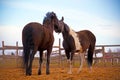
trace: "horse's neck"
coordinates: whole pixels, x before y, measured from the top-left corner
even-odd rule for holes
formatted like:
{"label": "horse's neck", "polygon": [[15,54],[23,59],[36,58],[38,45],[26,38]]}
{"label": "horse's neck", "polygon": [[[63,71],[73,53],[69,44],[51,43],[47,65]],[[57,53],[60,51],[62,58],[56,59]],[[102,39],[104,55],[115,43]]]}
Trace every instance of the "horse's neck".
{"label": "horse's neck", "polygon": [[77,33],[71,28],[66,25],[63,32],[62,33],[64,39],[70,38],[68,37],[70,36],[77,36]]}
{"label": "horse's neck", "polygon": [[70,27],[66,26],[63,26],[65,27],[62,33],[63,39],[67,39],[70,35],[69,32],[70,31],[66,29]]}
{"label": "horse's neck", "polygon": [[48,30],[53,33],[53,25],[51,24],[43,24],[43,25],[46,29],[50,29]]}

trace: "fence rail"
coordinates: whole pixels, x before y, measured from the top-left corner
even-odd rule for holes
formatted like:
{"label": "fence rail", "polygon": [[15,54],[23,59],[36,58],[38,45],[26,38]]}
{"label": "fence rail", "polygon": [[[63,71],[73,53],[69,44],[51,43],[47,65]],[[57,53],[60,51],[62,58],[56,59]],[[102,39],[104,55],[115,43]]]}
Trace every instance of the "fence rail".
{"label": "fence rail", "polygon": [[[120,45],[96,45],[96,47],[100,47],[100,49],[97,49],[95,50],[95,57],[94,58],[97,58],[97,56],[96,55],[97,53],[102,53],[103,56],[102,59],[105,63],[106,59],[111,59],[112,62],[114,58],[116,58],[118,62],[120,61],[120,52],[118,53],[113,54],[112,52],[111,54],[106,54],[105,49],[106,47],[120,47]],[[4,52],[5,50],[16,50],[16,56],[18,56],[18,53],[19,53],[18,51],[23,49],[23,48],[22,46],[18,46],[18,42],[16,42],[16,46],[9,46],[9,45],[6,45],[4,44],[4,41],[2,41],[2,47],[0,47],[0,49],[2,51],[2,55],[4,56],[5,55],[5,52]],[[58,46],[53,46],[53,48],[57,48],[59,50],[53,51],[53,53],[57,53],[59,55],[59,61],[61,63],[61,60],[62,60],[61,50],[65,50],[63,48],[62,49],[60,45],[61,45],[61,40],[59,39],[59,45]],[[115,56],[115,55],[117,55]],[[113,63],[113,62],[112,63]]]}
{"label": "fence rail", "polygon": [[[7,50],[16,50],[16,54],[18,57],[18,50],[23,50],[23,47],[22,46],[18,46],[18,42],[16,42],[16,46],[5,45],[3,40],[2,43],[2,47],[0,47],[0,50],[2,50],[2,55],[5,55],[4,51]],[[59,46],[53,46],[53,48],[57,48],[60,50],[62,49],[59,49],[60,47],[60,44],[59,45]],[[59,44],[60,42],[60,40],[59,38]],[[59,52],[60,52],[60,51],[59,50]]]}

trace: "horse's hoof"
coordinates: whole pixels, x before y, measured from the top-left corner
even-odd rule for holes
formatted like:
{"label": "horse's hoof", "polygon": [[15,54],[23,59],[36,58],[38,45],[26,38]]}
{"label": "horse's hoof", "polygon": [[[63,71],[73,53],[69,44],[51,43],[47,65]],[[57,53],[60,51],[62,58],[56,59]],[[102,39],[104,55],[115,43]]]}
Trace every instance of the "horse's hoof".
{"label": "horse's hoof", "polygon": [[89,72],[90,73],[92,73],[94,71],[90,69]]}
{"label": "horse's hoof", "polygon": [[89,69],[90,74],[92,71],[93,71],[91,66]]}
{"label": "horse's hoof", "polygon": [[27,76],[31,76],[33,74],[29,73],[27,74],[25,75]]}
{"label": "horse's hoof", "polygon": [[51,72],[46,72],[46,75],[49,75],[50,73]]}
{"label": "horse's hoof", "polygon": [[41,75],[41,72],[38,72],[38,75]]}
{"label": "horse's hoof", "polygon": [[81,70],[77,72],[78,74],[82,71]]}
{"label": "horse's hoof", "polygon": [[72,74],[73,73],[69,71],[68,74]]}
{"label": "horse's hoof", "polygon": [[82,70],[81,68],[80,68],[77,73],[79,74]]}
{"label": "horse's hoof", "polygon": [[29,76],[29,74],[26,74],[26,76]]}
{"label": "horse's hoof", "polygon": [[33,74],[29,73],[29,77],[30,76]]}

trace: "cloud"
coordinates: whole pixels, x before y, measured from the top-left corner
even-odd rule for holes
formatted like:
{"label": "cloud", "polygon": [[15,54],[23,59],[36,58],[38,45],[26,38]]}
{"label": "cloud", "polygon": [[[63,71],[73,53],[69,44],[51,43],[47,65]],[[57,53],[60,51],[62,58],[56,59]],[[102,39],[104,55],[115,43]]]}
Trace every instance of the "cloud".
{"label": "cloud", "polygon": [[[112,39],[113,40],[113,39],[116,41],[116,39],[119,39],[120,41],[119,30],[120,30],[120,24],[119,21],[111,20],[110,19],[109,20],[103,17],[101,17],[98,15],[97,14],[95,15],[95,14],[92,14],[88,12],[83,10],[75,9],[74,8],[65,7],[64,8],[60,6],[55,6],[50,4],[48,5],[48,4],[43,4],[41,3],[41,4],[38,4],[38,3],[34,4],[32,2],[21,2],[21,1],[19,1],[17,2],[16,0],[15,2],[6,2],[5,4],[15,8],[18,8],[18,9],[30,10],[32,12],[32,11],[41,12],[45,14],[46,12],[48,12],[48,10],[54,11],[57,15],[58,16],[59,20],[62,16],[64,16],[65,21],[69,26],[72,27],[72,29],[76,30],[76,31],[83,30],[83,29],[88,29],[88,30],[91,30],[97,36],[97,39],[98,39],[99,43],[101,43],[101,41],[100,41],[101,39],[100,39],[102,37],[102,39],[104,39],[105,42],[107,42],[108,38]],[[11,35],[13,34],[16,35],[16,37],[15,40],[17,40],[17,38],[18,38],[18,40],[20,39],[20,36],[22,36],[19,34],[20,33],[20,31],[17,31],[17,30],[19,30],[19,29],[16,29],[17,33],[14,32],[14,31],[11,32],[10,30],[12,30],[12,29],[9,29],[12,28],[12,27],[10,27],[9,26],[5,28],[8,28],[8,30],[5,29],[5,32],[2,31],[3,34],[6,36],[7,40],[8,38],[7,35],[5,35],[5,34]],[[15,28],[15,26],[13,27],[13,30],[15,30],[14,28]],[[8,32],[10,31],[10,33],[8,34]],[[19,37],[17,37],[19,35]],[[3,35],[2,37],[4,37]],[[57,39],[58,37],[56,37]],[[18,34],[18,35],[15,34]],[[1,34],[0,35],[1,36]],[[21,24],[22,25],[22,24]],[[0,29],[1,30],[1,29]],[[19,32],[19,33],[18,32]],[[4,34],[5,33],[5,34]],[[10,38],[10,37],[9,38]],[[104,38],[103,38],[104,37]],[[57,43],[57,42],[56,43]]]}
{"label": "cloud", "polygon": [[15,8],[20,9],[34,11],[38,11],[42,12],[40,11],[45,12],[51,10],[55,10],[59,9],[51,5],[43,4],[41,3],[40,5],[38,1],[38,3],[33,1],[13,1],[15,2],[11,1],[12,2],[8,1],[8,2],[4,2],[5,5]]}
{"label": "cloud", "polygon": [[22,35],[21,37],[22,32],[22,28],[21,27],[11,26],[0,26],[0,43],[2,41],[6,41],[4,42],[8,45],[12,45],[16,43],[16,41],[18,41],[20,45],[21,43]]}
{"label": "cloud", "polygon": [[[21,45],[22,47],[22,29],[24,28],[20,27],[12,26],[8,25],[10,26],[5,26],[1,25],[0,28],[0,42],[5,41],[5,44],[10,45],[15,45],[16,41],[18,41],[20,47]],[[57,45],[55,46],[59,45],[59,39],[61,38],[62,40],[62,36],[60,33],[58,36],[58,34],[54,32],[53,35],[54,33],[55,40],[54,45]],[[1,42],[0,45],[1,46],[2,46]]]}

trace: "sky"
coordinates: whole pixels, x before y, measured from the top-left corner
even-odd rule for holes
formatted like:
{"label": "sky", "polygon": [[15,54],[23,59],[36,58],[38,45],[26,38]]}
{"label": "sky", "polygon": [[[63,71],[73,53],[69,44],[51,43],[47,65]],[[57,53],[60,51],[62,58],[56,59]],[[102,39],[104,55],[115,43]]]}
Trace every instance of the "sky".
{"label": "sky", "polygon": [[[91,31],[95,34],[97,41],[96,40],[96,45],[102,45],[106,44],[107,45],[116,44],[120,44],[120,4],[120,0],[0,0],[0,47],[3,40],[4,42],[5,40],[5,44],[10,45],[15,45],[17,40],[20,46],[22,46],[22,35],[21,37],[23,27],[27,24],[31,22],[38,22],[42,24],[44,18],[47,12],[51,12],[51,11],[55,12],[59,20],[63,15],[64,17],[64,22],[70,26],[73,30],[77,31],[86,29]],[[54,45],[58,45],[59,44],[58,40],[62,37],[60,33],[59,35],[54,32],[55,37],[55,41]]]}

